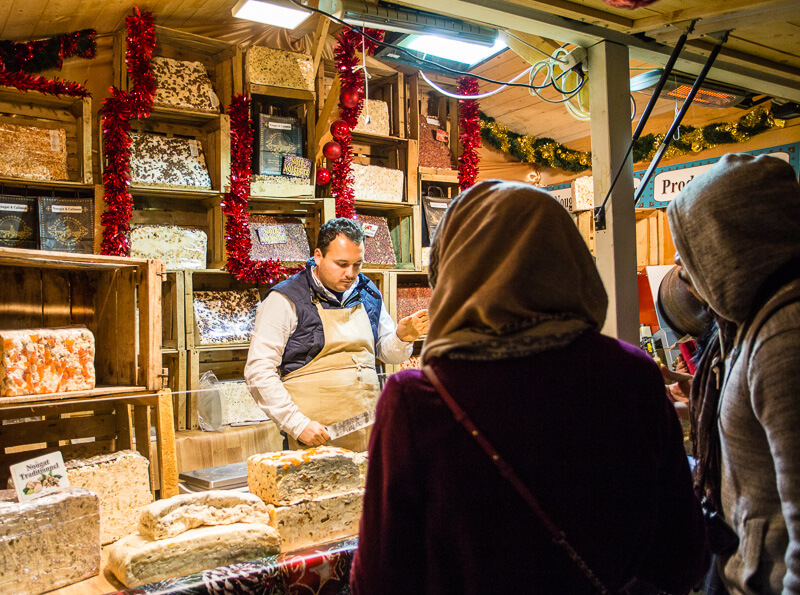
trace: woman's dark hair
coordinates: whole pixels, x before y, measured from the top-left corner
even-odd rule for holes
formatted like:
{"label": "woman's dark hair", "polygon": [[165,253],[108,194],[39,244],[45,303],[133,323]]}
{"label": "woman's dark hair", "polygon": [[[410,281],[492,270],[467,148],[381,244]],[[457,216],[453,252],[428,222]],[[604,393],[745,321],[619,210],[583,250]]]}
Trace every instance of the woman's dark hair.
{"label": "woman's dark hair", "polygon": [[353,220],[348,218],[336,218],[328,221],[322,225],[319,231],[316,247],[321,251],[324,257],[328,247],[341,233],[355,244],[361,244],[364,240],[364,234],[360,224]]}

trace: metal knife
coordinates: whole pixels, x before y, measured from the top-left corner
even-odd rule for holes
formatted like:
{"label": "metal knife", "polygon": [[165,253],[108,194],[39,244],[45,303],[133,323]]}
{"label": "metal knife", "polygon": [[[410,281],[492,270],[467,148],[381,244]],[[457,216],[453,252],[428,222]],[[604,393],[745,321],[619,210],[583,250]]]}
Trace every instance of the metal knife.
{"label": "metal knife", "polygon": [[375,420],[375,410],[369,410],[354,416],[326,427],[331,440],[333,440],[356,431],[373,424]]}

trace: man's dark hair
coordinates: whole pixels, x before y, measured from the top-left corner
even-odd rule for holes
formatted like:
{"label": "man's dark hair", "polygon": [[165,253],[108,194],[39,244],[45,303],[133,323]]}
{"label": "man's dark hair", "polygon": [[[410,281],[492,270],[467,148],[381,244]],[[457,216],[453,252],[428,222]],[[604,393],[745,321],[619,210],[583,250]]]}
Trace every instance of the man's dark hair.
{"label": "man's dark hair", "polygon": [[355,244],[361,244],[364,240],[364,234],[361,225],[354,220],[347,218],[336,218],[328,221],[323,224],[319,231],[316,247],[321,251],[324,257],[329,246],[341,233]]}

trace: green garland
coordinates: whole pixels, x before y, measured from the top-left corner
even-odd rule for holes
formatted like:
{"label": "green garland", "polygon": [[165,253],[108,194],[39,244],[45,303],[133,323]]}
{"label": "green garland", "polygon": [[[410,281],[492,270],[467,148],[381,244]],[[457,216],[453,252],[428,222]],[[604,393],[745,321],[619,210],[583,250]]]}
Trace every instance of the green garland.
{"label": "green garland", "polygon": [[[490,145],[520,161],[576,173],[591,169],[591,154],[570,149],[550,138],[539,138],[515,133],[485,114],[480,112],[481,138]],[[743,116],[735,123],[717,123],[698,128],[681,125],[679,138],[673,140],[665,155],[665,159],[672,159],[692,153],[697,153],[723,144],[742,143],[756,135],[771,129],[784,127],[785,121],[774,119],[771,113],[762,107],[758,107]],[[635,163],[651,160],[666,134],[649,134],[640,138],[633,144],[633,159]]]}

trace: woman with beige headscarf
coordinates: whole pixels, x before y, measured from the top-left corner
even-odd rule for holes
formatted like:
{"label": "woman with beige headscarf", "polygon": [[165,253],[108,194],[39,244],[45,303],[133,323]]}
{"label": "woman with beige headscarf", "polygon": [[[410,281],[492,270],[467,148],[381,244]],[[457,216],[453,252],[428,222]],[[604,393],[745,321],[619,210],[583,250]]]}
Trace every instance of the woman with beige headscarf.
{"label": "woman with beige headscarf", "polygon": [[[567,212],[551,196],[529,185],[488,180],[472,187],[454,200],[440,224],[432,248],[429,281],[434,290],[430,310],[431,323],[422,357],[446,390],[530,492],[598,580],[613,590],[637,577],[671,593],[685,593],[701,578],[709,564],[704,529],[682,444],[681,430],[657,366],[638,348],[601,335],[608,300],[592,258]],[[592,593],[596,589],[560,546],[555,546],[540,519],[461,422],[421,370],[408,370],[391,376],[381,396],[370,446],[370,462],[358,550],[351,573],[352,593]]]}

